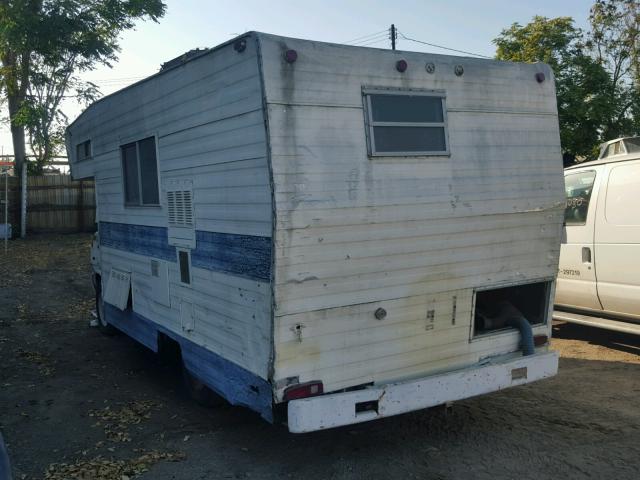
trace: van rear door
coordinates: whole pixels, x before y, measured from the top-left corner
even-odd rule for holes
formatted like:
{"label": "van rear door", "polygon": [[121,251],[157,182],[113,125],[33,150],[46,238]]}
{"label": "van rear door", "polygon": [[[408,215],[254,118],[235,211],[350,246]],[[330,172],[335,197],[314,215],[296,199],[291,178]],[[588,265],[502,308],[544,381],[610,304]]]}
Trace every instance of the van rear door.
{"label": "van rear door", "polygon": [[601,192],[597,207],[595,234],[595,251],[597,258],[597,287],[600,300],[605,311],[640,319],[640,160],[611,163],[603,176]]}
{"label": "van rear door", "polygon": [[598,310],[602,309],[598,296],[596,285],[594,241],[594,230],[596,203],[599,188],[602,165],[583,170],[570,170],[565,173],[566,206],[565,213],[566,242],[561,247],[558,278],[555,303],[562,306]]}

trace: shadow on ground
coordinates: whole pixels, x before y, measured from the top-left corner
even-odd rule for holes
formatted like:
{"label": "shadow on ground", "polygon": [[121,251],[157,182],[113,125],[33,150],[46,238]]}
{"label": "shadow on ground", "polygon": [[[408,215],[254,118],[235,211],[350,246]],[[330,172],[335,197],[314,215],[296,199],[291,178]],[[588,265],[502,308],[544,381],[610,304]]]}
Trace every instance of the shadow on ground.
{"label": "shadow on ground", "polygon": [[637,407],[640,390],[640,365],[629,359],[638,355],[617,349],[633,340],[578,330],[566,325],[554,327],[556,348],[576,354],[573,358],[562,358],[560,374],[553,379],[461,402],[448,415],[441,411],[418,412],[362,425],[302,435],[291,435],[283,425],[269,425],[247,409],[228,406],[210,410],[195,405],[182,393],[177,369],[160,362],[157,357],[125,336],[106,337],[87,325],[93,300],[87,265],[89,237],[83,236],[37,238],[14,246],[15,263],[3,259],[0,268],[14,275],[2,285],[8,307],[0,311],[0,423],[12,459],[15,478],[73,478],[61,463],[86,473],[94,465],[102,465],[104,475],[92,474],[83,478],[122,480],[122,475],[144,479],[291,478],[321,479],[382,478],[477,479],[637,478],[640,454],[640,411]]}

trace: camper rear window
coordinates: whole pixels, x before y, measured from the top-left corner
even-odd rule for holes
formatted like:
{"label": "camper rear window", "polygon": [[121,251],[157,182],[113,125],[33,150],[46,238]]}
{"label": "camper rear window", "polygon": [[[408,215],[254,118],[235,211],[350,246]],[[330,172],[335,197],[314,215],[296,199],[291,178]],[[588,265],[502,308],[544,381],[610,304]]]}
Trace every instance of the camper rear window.
{"label": "camper rear window", "polygon": [[125,204],[128,206],[155,206],[159,205],[159,199],[158,176],[156,152],[155,137],[150,137],[121,146],[122,165],[124,188]]}
{"label": "camper rear window", "polygon": [[91,157],[91,143],[89,139],[83,142],[76,145],[76,151],[77,161],[85,160]]}
{"label": "camper rear window", "polygon": [[367,113],[369,149],[369,153],[374,156],[409,156],[442,155],[448,154],[448,144],[447,140],[445,98],[444,93],[440,92],[428,92],[376,90],[365,90],[365,105]]}

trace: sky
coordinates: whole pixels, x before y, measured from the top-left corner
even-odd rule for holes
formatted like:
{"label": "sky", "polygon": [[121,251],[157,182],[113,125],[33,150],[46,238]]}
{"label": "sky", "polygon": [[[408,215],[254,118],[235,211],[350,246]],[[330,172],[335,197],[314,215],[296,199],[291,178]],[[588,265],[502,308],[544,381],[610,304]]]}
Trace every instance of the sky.
{"label": "sky", "polygon": [[[535,14],[548,17],[571,16],[578,27],[585,28],[592,0],[397,0],[390,1],[332,0],[309,2],[285,0],[225,0],[209,1],[187,0],[166,0],[167,12],[159,22],[138,22],[135,29],[122,33],[120,59],[111,67],[101,66],[92,71],[83,73],[81,77],[97,84],[104,95],[109,94],[158,71],[161,64],[193,48],[213,47],[242,33],[253,30],[286,36],[338,43],[348,43],[381,48],[391,48],[386,31],[393,22],[400,33],[414,39],[492,57],[496,51],[492,41],[501,31],[515,22],[526,25]],[[456,54],[444,50],[405,40],[400,36],[396,49],[401,50]],[[3,123],[0,127],[0,153],[12,153],[11,139],[8,126]],[[63,110],[72,121],[83,109],[75,100],[69,98],[63,106]]]}

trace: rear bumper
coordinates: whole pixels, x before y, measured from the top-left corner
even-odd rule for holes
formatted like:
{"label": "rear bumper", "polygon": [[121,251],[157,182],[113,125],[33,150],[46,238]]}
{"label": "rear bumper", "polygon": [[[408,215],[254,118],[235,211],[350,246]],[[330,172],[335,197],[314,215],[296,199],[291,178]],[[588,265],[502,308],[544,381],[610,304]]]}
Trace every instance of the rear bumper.
{"label": "rear bumper", "polygon": [[[488,393],[554,376],[558,368],[558,352],[544,352],[529,356],[512,358],[502,361],[494,361],[483,365],[404,382],[373,386],[362,390],[320,396],[290,401],[288,405],[288,428],[293,433],[301,433],[358,423],[436,406],[446,403]],[[359,406],[364,404],[372,409],[360,411]]]}

